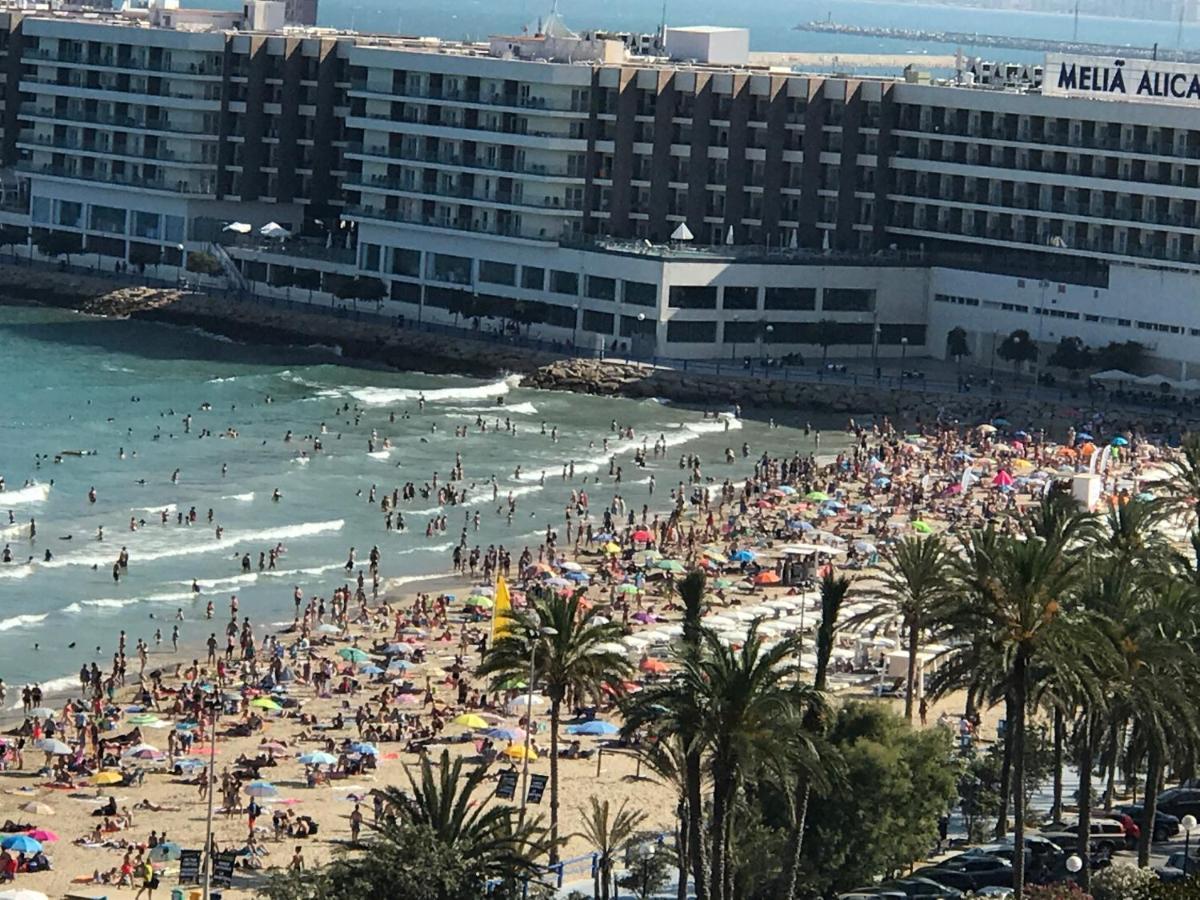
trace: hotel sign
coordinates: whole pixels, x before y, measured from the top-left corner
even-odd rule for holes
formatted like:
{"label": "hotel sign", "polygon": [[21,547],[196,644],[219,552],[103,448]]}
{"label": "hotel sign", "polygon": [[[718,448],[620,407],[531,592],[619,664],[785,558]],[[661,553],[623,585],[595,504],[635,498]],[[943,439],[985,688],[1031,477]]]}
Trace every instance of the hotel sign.
{"label": "hotel sign", "polygon": [[1045,63],[1042,91],[1044,95],[1109,99],[1120,99],[1200,106],[1200,65],[1130,58],[1089,57],[1048,54]]}

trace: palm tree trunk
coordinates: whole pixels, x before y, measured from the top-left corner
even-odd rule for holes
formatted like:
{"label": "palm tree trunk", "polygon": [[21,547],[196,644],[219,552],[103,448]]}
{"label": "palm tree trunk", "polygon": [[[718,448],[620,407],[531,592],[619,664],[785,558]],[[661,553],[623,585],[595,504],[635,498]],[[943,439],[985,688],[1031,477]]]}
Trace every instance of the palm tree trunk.
{"label": "palm tree trunk", "polygon": [[1063,712],[1057,706],[1054,711],[1053,728],[1053,752],[1054,756],[1052,794],[1051,821],[1056,822],[1061,821],[1063,802],[1063,778],[1065,725]]}
{"label": "palm tree trunk", "polygon": [[561,699],[556,698],[551,701],[550,720],[551,731],[550,738],[550,838],[549,865],[555,865],[559,859],[558,830],[559,803],[558,782],[558,736],[561,706]]}
{"label": "palm tree trunk", "polygon": [[1090,884],[1090,835],[1092,792],[1092,773],[1095,753],[1093,733],[1086,719],[1083,725],[1083,735],[1080,741],[1079,774],[1079,788],[1078,801],[1079,805],[1077,853],[1083,864],[1078,877],[1079,884],[1086,894]]}
{"label": "palm tree trunk", "polygon": [[1006,711],[1005,722],[1004,749],[999,787],[1000,793],[1000,804],[994,834],[997,839],[1003,838],[1007,833],[1008,803],[1011,793],[1012,775],[1014,708],[1011,695],[1006,695],[1005,704]]}
{"label": "palm tree trunk", "polygon": [[685,757],[688,815],[687,823],[688,831],[688,850],[691,858],[692,874],[697,900],[708,900],[708,875],[704,841],[701,754],[699,750],[688,749]]}
{"label": "palm tree trunk", "polygon": [[1015,900],[1022,900],[1025,876],[1025,855],[1024,850],[1025,824],[1024,767],[1026,702],[1027,698],[1027,660],[1023,650],[1018,650],[1014,663],[1012,701],[1014,715],[1011,727],[1011,766],[1012,776],[1010,786],[1014,819],[1014,841],[1013,870]]}
{"label": "palm tree trunk", "polygon": [[725,883],[727,820],[729,813],[729,802],[732,797],[732,777],[725,771],[723,766],[714,766],[713,803],[711,829],[713,838],[712,842],[709,889],[709,900],[725,900]]}
{"label": "palm tree trunk", "polygon": [[914,620],[909,626],[908,658],[906,688],[905,709],[905,719],[911,724],[913,719],[914,701],[914,695],[916,680],[917,655],[919,648],[919,623]]}
{"label": "palm tree trunk", "polygon": [[797,783],[795,790],[795,811],[794,815],[792,859],[789,871],[788,886],[786,896],[787,900],[796,900],[798,887],[799,874],[802,863],[802,851],[810,793],[810,786],[806,778]]}
{"label": "palm tree trunk", "polygon": [[688,842],[688,836],[690,816],[686,797],[682,797],[677,807],[677,819],[678,823],[677,832],[678,885],[677,900],[688,900],[689,863],[690,857]]}
{"label": "palm tree trunk", "polygon": [[1138,845],[1138,867],[1143,868],[1148,867],[1157,808],[1157,799],[1162,771],[1162,756],[1159,748],[1152,740],[1149,750],[1143,802],[1143,818]]}

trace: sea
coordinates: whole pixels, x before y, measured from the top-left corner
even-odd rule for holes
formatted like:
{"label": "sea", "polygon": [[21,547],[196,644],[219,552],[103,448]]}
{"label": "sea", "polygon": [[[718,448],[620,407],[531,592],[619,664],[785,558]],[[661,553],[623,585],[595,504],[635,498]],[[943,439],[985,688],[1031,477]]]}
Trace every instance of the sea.
{"label": "sea", "polygon": [[[629,509],[669,509],[683,454],[698,454],[708,475],[742,478],[760,453],[815,449],[802,430],[738,417],[729,409],[706,412],[648,399],[640,401],[521,389],[511,377],[488,381],[385,371],[346,364],[330,347],[261,347],[188,328],[87,316],[57,309],[0,305],[0,366],[6,384],[0,395],[0,538],[14,560],[0,566],[0,676],[9,687],[9,709],[26,682],[57,692],[74,686],[81,662],[110,666],[119,630],[126,629],[130,655],[138,637],[164,653],[178,624],[182,646],[200,648],[212,630],[221,638],[233,594],[262,637],[292,623],[294,589],[325,598],[346,579],[345,565],[352,546],[362,566],[376,544],[382,553],[382,573],[392,589],[414,592],[451,572],[451,551],[465,525],[469,546],[505,545],[516,557],[527,544],[535,552],[549,524],[561,533],[571,489],[587,489],[596,514],[619,491]],[[401,503],[408,530],[389,532],[369,493],[448,477],[458,452],[463,459],[466,506],[439,507],[435,496]],[[641,469],[632,459],[637,446],[662,438],[670,450]],[[274,571],[259,569],[258,555],[282,544],[284,551]],[[114,583],[112,565],[123,547],[130,556],[126,574]],[[426,536],[426,524],[444,512],[446,533]],[[634,428],[634,440],[617,438],[613,422]],[[609,474],[611,457],[623,473],[619,486]],[[507,522],[506,497],[517,501],[514,521]],[[563,465],[574,461],[576,478],[563,480]],[[301,455],[319,435],[324,449]],[[208,600],[215,604],[215,621],[204,621]],[[253,570],[244,573],[240,557],[249,553]],[[456,439],[455,427],[465,425],[469,436]],[[735,452],[734,464],[724,462],[727,447]]]}
{"label": "sea", "polygon": [[[1176,22],[1080,16],[1077,29],[1072,15],[867,0],[788,0],[764,0],[748,4],[732,4],[716,0],[690,0],[686,5],[668,0],[613,0],[599,5],[588,0],[557,0],[557,10],[569,27],[580,30],[597,28],[651,32],[664,20],[671,25],[709,24],[749,28],[752,50],[860,54],[953,53],[956,47],[942,43],[798,32],[795,24],[828,19],[848,24],[1070,40],[1145,48],[1200,47],[1200,23],[1186,23],[1181,30]],[[532,28],[551,11],[553,0],[511,0],[497,3],[484,0],[407,0],[401,4],[373,0],[320,0],[319,25],[368,32],[398,33],[454,39],[485,40],[490,34],[519,33],[523,27]],[[1036,52],[962,46],[964,53],[1009,61],[1041,61]],[[238,0],[217,0],[213,5],[240,6]]]}

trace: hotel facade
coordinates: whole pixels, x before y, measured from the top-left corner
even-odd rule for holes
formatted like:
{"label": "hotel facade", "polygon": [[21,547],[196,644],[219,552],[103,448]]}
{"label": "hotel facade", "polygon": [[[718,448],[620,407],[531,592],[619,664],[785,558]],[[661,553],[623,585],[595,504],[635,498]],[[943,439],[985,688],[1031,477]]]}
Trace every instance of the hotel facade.
{"label": "hotel facade", "polygon": [[[412,320],[455,322],[465,311],[522,306],[530,333],[587,348],[621,346],[685,360],[797,355],[874,358],[945,354],[947,332],[963,327],[976,362],[986,360],[1008,333],[1021,328],[1047,350],[1065,336],[1096,346],[1132,340],[1145,345],[1159,372],[1184,380],[1200,368],[1200,100],[1186,96],[1189,73],[1154,73],[1184,95],[1112,94],[1099,62],[1049,59],[1045,70],[952,84],[812,75],[751,64],[738,29],[668,29],[660,48],[624,36],[574,35],[553,18],[539,31],[470,45],[284,26],[282,3],[255,0],[239,15],[160,6],[89,16],[11,12],[0,16],[4,185],[0,223],[31,229],[27,253],[48,230],[80,235],[85,265],[178,267],[189,253],[212,253],[235,286],[329,304],[328,288],[351,277],[376,279],[387,293],[380,310]],[[257,239],[257,230],[272,221],[297,235],[292,241]],[[236,239],[231,222],[253,233]]]}

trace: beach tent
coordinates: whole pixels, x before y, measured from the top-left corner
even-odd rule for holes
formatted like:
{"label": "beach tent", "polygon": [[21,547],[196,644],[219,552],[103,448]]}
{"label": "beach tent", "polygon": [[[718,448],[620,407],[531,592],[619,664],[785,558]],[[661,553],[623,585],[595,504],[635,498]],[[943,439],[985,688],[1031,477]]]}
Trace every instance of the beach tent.
{"label": "beach tent", "polygon": [[267,238],[283,240],[291,236],[291,232],[287,229],[277,223],[272,221],[263,226],[259,230],[259,234]]}

